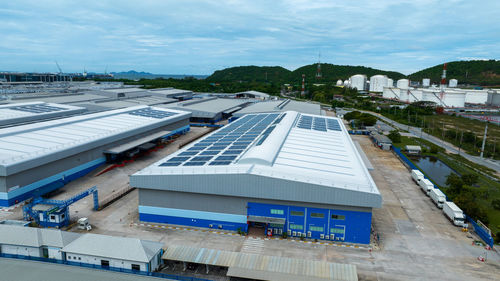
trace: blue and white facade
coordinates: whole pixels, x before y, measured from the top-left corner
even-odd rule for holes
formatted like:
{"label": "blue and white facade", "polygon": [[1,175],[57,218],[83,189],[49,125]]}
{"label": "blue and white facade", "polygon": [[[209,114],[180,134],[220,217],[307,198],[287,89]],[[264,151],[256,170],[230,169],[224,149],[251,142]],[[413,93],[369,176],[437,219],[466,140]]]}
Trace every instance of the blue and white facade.
{"label": "blue and white facade", "polygon": [[69,182],[85,175],[106,162],[104,152],[111,148],[137,140],[159,132],[164,132],[163,139],[175,134],[182,134],[189,131],[189,123],[190,113],[171,109],[156,108],[145,106],[137,106],[128,108],[54,120],[0,129],[0,206],[10,206],[37,195],[41,195],[59,188]]}
{"label": "blue and white facade", "polygon": [[252,226],[263,227],[268,234],[311,238],[367,244],[370,240],[372,209],[381,207],[382,199],[378,190],[340,119],[288,111],[279,113],[267,113],[246,115],[147,168],[131,176],[130,185],[139,188],[139,218],[144,221],[211,228],[246,231]]}

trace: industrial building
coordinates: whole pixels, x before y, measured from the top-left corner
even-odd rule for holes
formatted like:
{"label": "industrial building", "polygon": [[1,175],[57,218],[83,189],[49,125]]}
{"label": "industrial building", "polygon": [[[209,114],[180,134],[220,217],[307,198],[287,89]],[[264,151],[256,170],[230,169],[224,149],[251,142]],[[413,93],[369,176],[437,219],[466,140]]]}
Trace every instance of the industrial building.
{"label": "industrial building", "polygon": [[237,98],[251,98],[265,100],[270,98],[270,95],[262,92],[251,90],[253,91],[249,91],[241,92],[235,94]]}
{"label": "industrial building", "polygon": [[280,112],[291,111],[295,111],[301,113],[317,115],[326,115],[324,110],[322,110],[319,103],[307,102],[303,102],[287,99],[282,100],[273,100],[258,102],[252,104],[234,113],[233,114],[233,118],[238,118],[247,114],[264,113]]}
{"label": "industrial building", "polygon": [[191,91],[172,88],[159,88],[157,89],[152,89],[148,91],[151,95],[156,96],[158,96],[166,98],[171,98],[176,99],[180,101],[192,99],[193,97],[193,92]]}
{"label": "industrial building", "polygon": [[53,229],[24,227],[9,225],[0,225],[0,254],[7,255],[15,255],[46,258],[58,260],[63,260],[64,256],[61,251],[61,249],[79,237],[80,234],[70,232],[66,232]]}
{"label": "industrial building", "polygon": [[94,267],[122,269],[127,270],[151,272],[157,270],[161,262],[161,257],[163,253],[162,243],[152,241],[142,240],[136,238],[114,237],[105,235],[89,234],[81,234],[51,229],[26,227],[6,225],[0,225],[0,256],[17,258],[30,257],[49,259],[86,267]]}
{"label": "industrial building", "polygon": [[133,238],[91,234],[84,234],[61,249],[64,254],[67,261],[80,263],[90,265],[96,265],[104,268],[109,267],[139,271],[144,271],[148,272],[155,271],[161,263],[161,257],[163,253],[162,243],[137,239]]}
{"label": "industrial building", "polygon": [[341,120],[336,118],[287,111],[278,113],[248,114],[131,176],[130,185],[139,189],[139,218],[143,221],[221,229],[248,231],[254,228],[269,235],[281,235],[285,233],[290,236],[343,241],[366,244],[370,242],[372,208],[380,208],[382,201],[381,195]]}
{"label": "industrial building", "polygon": [[207,98],[195,99],[192,100],[162,105],[158,106],[165,108],[173,108],[179,110],[190,112],[192,113],[191,120],[193,122],[210,123],[212,124],[231,117],[233,113],[241,109],[252,102],[247,99],[224,98],[211,97]]}
{"label": "industrial building", "polygon": [[87,110],[84,108],[68,105],[39,102],[29,102],[27,103],[21,103],[0,105],[0,127],[16,125],[18,124],[34,122],[44,120],[65,117],[81,113]]}
{"label": "industrial building", "polygon": [[9,206],[27,199],[34,195],[41,195],[61,187],[66,183],[84,175],[105,162],[114,160],[130,152],[140,150],[142,146],[176,134],[181,134],[189,130],[189,121],[190,113],[171,109],[166,109],[144,106],[137,106],[124,109],[114,110],[6,128],[0,130],[0,206]]}
{"label": "industrial building", "polygon": [[382,96],[384,98],[397,100],[403,102],[412,103],[418,101],[426,101],[435,102],[438,106],[449,107],[464,107],[466,99],[466,93],[463,91],[458,91],[461,89],[453,89],[453,90],[445,88],[446,89],[432,88],[408,88],[404,89],[396,88],[385,87]]}

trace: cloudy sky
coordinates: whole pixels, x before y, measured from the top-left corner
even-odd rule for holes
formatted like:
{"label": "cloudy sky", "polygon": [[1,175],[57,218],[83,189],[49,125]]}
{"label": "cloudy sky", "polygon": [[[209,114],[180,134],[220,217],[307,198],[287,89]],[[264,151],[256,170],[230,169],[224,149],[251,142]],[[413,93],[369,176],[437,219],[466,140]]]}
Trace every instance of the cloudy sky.
{"label": "cloudy sky", "polygon": [[238,65],[279,65],[292,70],[303,65],[316,62],[321,51],[321,62],[349,65],[361,65],[402,72],[406,74],[447,61],[473,59],[500,59],[500,26],[499,22],[500,0],[443,0],[439,1],[423,0],[358,0],[354,1],[320,0],[261,1],[257,0],[217,0],[195,1],[187,0],[95,1],[43,0],[29,1],[2,1],[0,8],[0,70],[21,71],[57,71],[56,60],[65,72],[80,72],[85,68],[93,72],[134,70],[166,74],[211,74],[214,70]]}

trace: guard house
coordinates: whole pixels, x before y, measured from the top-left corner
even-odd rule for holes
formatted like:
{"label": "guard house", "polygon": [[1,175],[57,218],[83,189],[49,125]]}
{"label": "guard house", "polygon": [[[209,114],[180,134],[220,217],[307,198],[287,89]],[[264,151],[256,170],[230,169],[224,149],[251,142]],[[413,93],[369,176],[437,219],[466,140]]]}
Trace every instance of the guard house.
{"label": "guard house", "polygon": [[273,113],[249,114],[234,121],[137,173],[131,176],[130,185],[139,189],[139,218],[143,221],[210,228],[247,231],[259,231],[263,234],[293,236],[368,244],[370,240],[372,209],[381,207],[382,198],[363,161],[340,119],[332,117],[304,114],[292,111]]}
{"label": "guard house", "polygon": [[420,155],[421,153],[421,148],[420,146],[412,145],[406,145],[404,149],[405,152],[410,155]]}

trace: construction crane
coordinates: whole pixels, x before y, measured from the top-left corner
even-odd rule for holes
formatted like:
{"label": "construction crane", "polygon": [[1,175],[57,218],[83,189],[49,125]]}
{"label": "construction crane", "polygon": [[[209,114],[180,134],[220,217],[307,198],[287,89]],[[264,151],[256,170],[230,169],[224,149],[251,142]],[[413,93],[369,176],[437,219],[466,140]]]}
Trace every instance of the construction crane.
{"label": "construction crane", "polygon": [[43,227],[51,227],[60,228],[69,225],[70,218],[69,213],[69,206],[74,203],[92,194],[94,203],[94,210],[98,210],[99,206],[98,199],[98,191],[96,185],[66,200],[60,200],[46,199],[39,197],[34,198],[31,203],[23,207],[24,220],[29,221],[33,220],[39,225]]}

